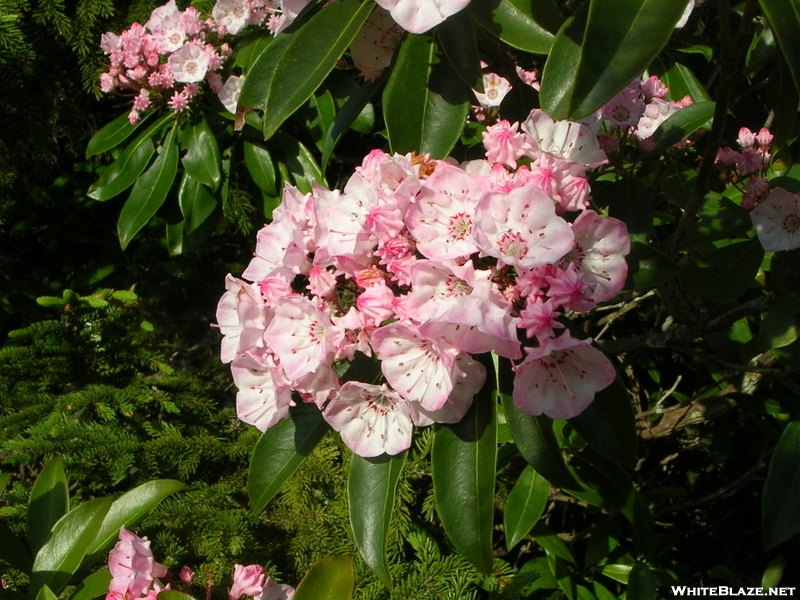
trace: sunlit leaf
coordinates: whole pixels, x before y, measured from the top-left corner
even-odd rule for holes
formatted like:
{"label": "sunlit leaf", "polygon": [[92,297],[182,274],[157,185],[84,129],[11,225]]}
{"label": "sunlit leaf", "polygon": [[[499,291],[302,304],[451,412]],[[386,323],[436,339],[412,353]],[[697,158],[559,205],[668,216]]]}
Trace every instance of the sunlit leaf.
{"label": "sunlit leaf", "polygon": [[539,54],[547,54],[550,50],[555,37],[563,21],[559,13],[556,3],[551,0],[538,0],[534,2],[522,0],[473,0],[469,5],[469,9],[479,23],[491,33],[509,45],[524,51]]}
{"label": "sunlit leaf", "polygon": [[69,509],[69,497],[68,484],[64,470],[63,459],[59,456],[54,456],[42,470],[32,488],[28,503],[27,521],[28,545],[34,557],[50,537],[52,527]]}
{"label": "sunlit leaf", "polygon": [[134,125],[130,125],[128,113],[124,113],[103,127],[92,137],[87,146],[86,153],[87,157],[94,156],[108,151],[119,145],[131,136],[138,128],[144,124],[150,115],[146,115]]}
{"label": "sunlit leaf", "polygon": [[354,454],[351,458],[348,482],[348,498],[350,519],[356,543],[364,560],[386,585],[391,587],[391,581],[386,554],[386,544],[389,533],[398,480],[406,461],[407,451],[394,456],[384,455],[374,458],[364,458]]}
{"label": "sunlit leaf", "polygon": [[312,565],[296,589],[292,600],[350,600],[355,586],[355,578],[353,570],[353,556],[337,556],[323,559]]}

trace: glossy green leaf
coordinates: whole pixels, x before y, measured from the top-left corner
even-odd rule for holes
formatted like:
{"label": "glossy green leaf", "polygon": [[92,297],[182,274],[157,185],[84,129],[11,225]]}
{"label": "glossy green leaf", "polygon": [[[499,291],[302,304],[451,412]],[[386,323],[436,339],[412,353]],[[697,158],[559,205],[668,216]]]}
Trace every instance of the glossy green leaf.
{"label": "glossy green leaf", "polygon": [[533,2],[529,0],[473,0],[469,5],[469,10],[480,24],[491,33],[509,45],[521,50],[537,54],[547,54],[550,50],[555,37],[563,21],[559,13],[556,3],[551,0],[537,0]]}
{"label": "glossy green leaf", "polygon": [[50,537],[53,525],[66,514],[69,509],[69,497],[68,484],[64,470],[63,459],[59,456],[54,456],[42,470],[34,484],[28,502],[27,525],[28,546],[34,556]]}
{"label": "glossy green leaf", "polygon": [[183,218],[186,234],[190,234],[196,230],[211,217],[219,203],[206,186],[196,180],[186,171],[181,181],[178,198],[180,210]]}
{"label": "glossy green leaf", "polygon": [[764,547],[768,549],[784,542],[800,532],[800,421],[796,420],[789,423],[784,430],[773,452],[762,495],[763,533]]}
{"label": "glossy green leaf", "polygon": [[626,257],[628,272],[625,288],[637,290],[653,288],[676,277],[680,272],[679,266],[665,254],[654,247],[634,240],[631,244],[631,251]]}
{"label": "glossy green leaf", "polygon": [[706,124],[712,119],[715,108],[715,102],[698,102],[685,107],[668,117],[656,130],[653,135],[655,146],[654,153],[661,154],[675,144],[685,139]]}
{"label": "glossy green leaf", "polygon": [[593,584],[593,590],[597,600],[618,600],[618,597],[611,592],[605,587],[601,584],[596,581]]}
{"label": "glossy green leaf", "polygon": [[6,487],[12,476],[12,474],[8,473],[0,473],[0,498],[4,493]]}
{"label": "glossy green leaf", "polygon": [[[180,206],[174,204],[170,206],[166,219],[166,234],[167,246],[171,256],[190,253],[200,248],[213,232],[222,215],[222,205],[216,201],[212,211],[203,222],[190,232],[186,231],[186,222],[181,214]],[[197,185],[204,187],[201,183]]]}
{"label": "glossy green leaf", "polygon": [[161,592],[157,596],[157,600],[195,600],[192,596],[184,593],[172,590],[166,590]]}
{"label": "glossy green leaf", "polygon": [[620,539],[623,539],[622,523],[617,519],[613,520],[600,522],[592,527],[586,551],[584,562],[585,566],[591,567],[599,563],[604,559],[619,545]]}
{"label": "glossy green leaf", "polygon": [[688,250],[706,245],[710,242],[727,239],[745,238],[752,229],[752,222],[748,211],[737,204],[726,198],[709,194],[698,212],[696,220],[688,229],[681,244],[681,250]]}
{"label": "glossy green leaf", "polygon": [[353,569],[353,556],[337,556],[323,559],[312,565],[296,589],[293,600],[350,600],[355,586],[355,579]]}
{"label": "glossy green leaf", "polygon": [[155,214],[165,200],[171,188],[177,172],[178,158],[178,146],[175,139],[175,130],[173,129],[168,136],[159,155],[150,168],[136,180],[130,195],[121,212],[118,223],[118,233],[123,251],[133,238]]}
{"label": "glossy green leaf", "polygon": [[785,63],[781,62],[770,74],[767,84],[767,97],[775,116],[774,125],[770,128],[774,132],[772,169],[779,170],[792,161],[787,159],[781,151],[797,134],[793,133],[797,119],[797,109],[800,97]]}
{"label": "glossy green leaf", "polygon": [[635,418],[630,398],[618,376],[611,385],[597,393],[594,400],[580,415],[569,420],[573,428],[584,437],[589,445],[600,454],[614,461],[624,464],[632,464],[636,457],[637,434],[635,427]]}
{"label": "glossy green leaf", "polygon": [[321,440],[330,427],[323,418],[320,410],[313,404],[299,404],[290,409],[290,417],[282,420],[262,434],[253,451],[248,474],[247,490],[254,513],[260,512],[279,490],[281,486],[295,471]]}
{"label": "glossy green leaf", "polygon": [[109,571],[104,569],[93,573],[85,578],[76,588],[69,600],[93,600],[101,596],[108,594],[109,587],[112,577]]}
{"label": "glossy green leaf", "polygon": [[141,126],[145,123],[148,117],[147,115],[134,125],[130,125],[128,113],[124,113],[103,127],[92,137],[87,146],[86,155],[88,157],[104,153],[114,148],[122,143],[127,139]]}
{"label": "glossy green leaf", "polygon": [[[694,74],[691,69],[679,62],[666,59],[666,63],[660,63],[660,60],[654,61],[654,74],[659,75],[662,80],[669,88],[668,99],[674,101],[682,100],[687,95],[695,102],[711,102],[711,97],[704,87]],[[658,67],[665,64],[660,70]]]}
{"label": "glossy green leaf", "polygon": [[120,528],[124,526],[129,529],[136,525],[163,501],[167,497],[179,491],[186,489],[186,485],[176,480],[161,479],[149,481],[126,492],[114,501],[105,516],[94,540],[87,550],[85,564],[89,568],[94,562],[100,560],[118,540]]}
{"label": "glossy green leaf", "polygon": [[570,101],[573,91],[580,58],[584,32],[588,17],[589,4],[587,3],[578,8],[564,23],[557,33],[543,71],[540,90],[540,100],[541,108],[553,118],[557,120],[565,117],[569,110]]}
{"label": "glossy green leaf", "polygon": [[569,489],[580,489],[580,485],[576,482],[567,469],[557,441],[552,428],[552,419],[544,415],[536,416],[523,413],[514,406],[510,395],[503,394],[501,398],[507,424],[513,436],[521,455],[536,471],[556,486]]}
{"label": "glossy green leaf", "polygon": [[49,586],[45,585],[41,587],[35,600],[58,600],[57,596],[53,593]]}
{"label": "glossy green leaf", "polygon": [[235,66],[241,67],[243,74],[247,76],[251,67],[255,63],[258,58],[275,39],[272,33],[268,29],[260,28],[244,36],[237,40],[235,51],[232,58]]}
{"label": "glossy green leaf", "polygon": [[270,141],[275,144],[277,158],[285,164],[295,185],[304,193],[312,191],[312,180],[325,186],[325,178],[312,153],[301,143],[291,136],[282,132],[276,132]]}
{"label": "glossy green leaf", "polygon": [[270,196],[278,196],[278,175],[268,147],[262,142],[246,139],[243,140],[243,147],[246,166],[250,174],[257,186]]}
{"label": "glossy green leaf", "polygon": [[711,62],[713,55],[713,50],[710,46],[704,45],[692,45],[687,47],[681,48],[675,48],[675,51],[686,54],[699,54],[703,56],[707,62]]}
{"label": "glossy green leaf", "polygon": [[343,106],[339,109],[324,137],[321,163],[324,170],[333,151],[343,135],[355,122],[363,112],[375,92],[383,82],[383,78],[379,78],[373,82],[365,82],[349,95]]}
{"label": "glossy green leaf", "polygon": [[796,42],[800,37],[800,0],[758,0],[770,24],[771,28],[792,75],[796,90],[800,93],[800,48]]}
{"label": "glossy green leaf", "polygon": [[[303,104],[322,83],[350,44],[374,8],[372,2],[360,0],[342,0],[324,7],[298,28],[288,30],[280,35],[290,37],[288,45],[274,67],[266,96],[255,100],[254,104],[264,110],[264,135],[267,140],[275,133],[283,122]],[[256,72],[258,62],[253,67],[248,79],[264,75]],[[240,105],[246,106],[245,101],[240,97]],[[265,53],[274,48],[272,44]]]}
{"label": "glossy green leaf", "polygon": [[567,561],[557,556],[548,554],[548,563],[560,589],[562,590],[567,600],[576,600],[576,584],[572,575],[573,570]]}
{"label": "glossy green leaf", "polygon": [[775,303],[765,315],[759,329],[756,346],[760,352],[783,347],[792,343],[800,337],[800,323],[798,317],[800,313],[800,289],[790,289],[779,294]]}
{"label": "glossy green leaf", "polygon": [[251,67],[250,72],[243,85],[239,96],[235,126],[238,130],[244,126],[245,112],[257,107],[264,108],[269,100],[277,66],[286,54],[293,40],[293,35],[288,32],[284,32],[261,50]]}
{"label": "glossy green leaf", "polygon": [[620,564],[605,565],[601,570],[602,574],[614,580],[624,584],[628,584],[629,577],[632,569],[632,565]]}
{"label": "glossy green leaf", "polygon": [[474,26],[467,11],[461,11],[449,17],[435,29],[440,45],[451,66],[465,84],[481,92],[483,91],[483,81],[480,66],[480,58]]}
{"label": "glossy green leaf", "polygon": [[650,569],[645,563],[637,561],[633,566],[628,577],[628,581],[627,596],[639,600],[657,600],[655,581],[653,574]]}
{"label": "glossy green leaf", "polygon": [[535,525],[530,534],[541,547],[544,548],[548,555],[558,557],[573,564],[576,562],[571,552],[562,539],[550,528],[543,522],[543,521],[539,521]]}
{"label": "glossy green leaf", "polygon": [[432,158],[442,159],[447,156],[460,137],[473,96],[471,89],[459,77],[445,57],[440,53],[431,36],[409,34],[401,44],[394,67],[383,94],[383,112],[392,151],[403,154],[414,151],[422,154],[429,153]]}
{"label": "glossy green leaf", "polygon": [[592,188],[592,195],[595,201],[601,206],[607,205],[609,210],[608,214],[626,224],[631,240],[645,242],[650,238],[653,228],[652,209],[648,192],[644,185],[639,179],[632,177],[622,177],[615,181],[600,181]]}
{"label": "glossy green leaf", "polygon": [[782,579],[787,562],[785,558],[781,556],[776,556],[769,564],[765,570],[761,582],[761,587],[768,589],[776,588]]}
{"label": "glossy green leaf", "polygon": [[91,545],[113,501],[113,498],[100,498],[82,504],[66,514],[54,525],[51,536],[35,557],[28,596],[31,600],[35,598],[42,586],[47,585],[57,594],[61,592],[80,565]]}
{"label": "glossy green leaf", "polygon": [[221,157],[218,143],[205,118],[201,117],[197,122],[186,127],[181,133],[181,147],[187,150],[182,159],[183,167],[192,178],[214,190],[218,187],[221,177],[220,163]]}
{"label": "glossy green leaf", "polygon": [[548,481],[528,465],[523,471],[509,494],[504,513],[504,524],[506,536],[506,546],[509,551],[531,530],[541,516],[548,500],[549,486]]}
{"label": "glossy green leaf", "polygon": [[13,567],[29,574],[31,573],[33,561],[26,545],[13,532],[8,526],[0,521],[0,559],[6,562]]}
{"label": "glossy green leaf", "polygon": [[591,0],[574,88],[570,101],[569,116],[574,119],[585,117],[596,110],[643,72],[666,44],[683,12],[688,0]]}
{"label": "glossy green leaf", "polygon": [[406,462],[407,451],[394,456],[384,455],[373,458],[366,458],[353,454],[351,458],[348,482],[348,496],[350,520],[357,546],[365,562],[387,586],[391,588],[391,581],[386,554],[386,547],[399,477]]}
{"label": "glossy green leaf", "polygon": [[115,162],[110,165],[98,180],[89,188],[88,195],[92,198],[99,201],[106,201],[118,195],[134,184],[147,166],[155,151],[153,138],[174,116],[169,114],[158,119],[148,127],[125,148]]}
{"label": "glossy green leaf", "polygon": [[464,558],[485,574],[491,573],[493,568],[492,542],[495,471],[497,448],[497,423],[492,378],[488,377],[482,389],[477,393],[469,410],[460,423],[442,425],[435,431],[431,454],[432,475],[436,508],[445,531],[457,552]]}
{"label": "glossy green leaf", "polygon": [[757,273],[763,259],[764,251],[759,241],[756,239],[736,242],[716,249],[702,256],[698,257],[684,269],[680,277],[681,286],[694,295],[718,302],[727,302],[737,299],[751,284]]}

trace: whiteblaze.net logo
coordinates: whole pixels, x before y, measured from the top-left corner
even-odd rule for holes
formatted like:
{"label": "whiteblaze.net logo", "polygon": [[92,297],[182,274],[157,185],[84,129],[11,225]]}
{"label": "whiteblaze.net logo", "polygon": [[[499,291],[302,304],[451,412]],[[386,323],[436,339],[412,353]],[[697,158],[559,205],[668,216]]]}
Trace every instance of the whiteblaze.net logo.
{"label": "whiteblaze.net logo", "polygon": [[729,597],[738,596],[794,596],[796,587],[776,587],[772,588],[752,587],[732,587],[728,586],[706,587],[670,586],[674,597],[715,596]]}

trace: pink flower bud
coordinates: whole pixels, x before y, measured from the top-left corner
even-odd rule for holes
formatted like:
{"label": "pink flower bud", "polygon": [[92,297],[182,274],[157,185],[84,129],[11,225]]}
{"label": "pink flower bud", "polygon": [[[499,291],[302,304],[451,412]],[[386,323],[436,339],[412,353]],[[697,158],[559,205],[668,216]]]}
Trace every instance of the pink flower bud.
{"label": "pink flower bud", "polygon": [[180,572],[180,578],[184,585],[189,586],[192,584],[195,574],[188,566],[183,566]]}
{"label": "pink flower bud", "polygon": [[229,591],[229,600],[239,600],[243,595],[252,596],[260,596],[262,592],[266,575],[262,566],[258,565],[243,566],[241,565],[235,565],[233,584]]}

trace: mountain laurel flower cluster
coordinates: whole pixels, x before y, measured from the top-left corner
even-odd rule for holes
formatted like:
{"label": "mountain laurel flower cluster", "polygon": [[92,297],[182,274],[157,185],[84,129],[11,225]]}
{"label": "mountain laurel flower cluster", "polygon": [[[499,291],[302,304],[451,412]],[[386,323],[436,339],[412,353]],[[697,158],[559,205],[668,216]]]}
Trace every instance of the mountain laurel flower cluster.
{"label": "mountain laurel flower cluster", "polygon": [[[231,364],[240,419],[265,431],[287,416],[296,399],[315,404],[348,446],[361,457],[400,453],[411,445],[413,425],[460,422],[486,377],[485,368],[471,356],[492,351],[515,362],[514,404],[527,413],[568,419],[577,415],[616,377],[612,364],[600,351],[566,331],[560,318],[567,313],[582,313],[613,297],[625,283],[629,237],[624,223],[589,210],[586,171],[607,161],[589,127],[552,119],[536,109],[521,126],[501,121],[486,139],[487,159],[457,164],[412,154],[400,156],[372,150],[341,191],[315,185],[308,195],[288,185],[271,223],[258,232],[256,253],[240,279],[229,275],[216,315],[222,335],[221,360]],[[359,372],[340,379],[343,367],[362,354],[380,362],[380,379],[358,380]],[[522,158],[531,165],[513,166]]]}
{"label": "mountain laurel flower cluster", "polygon": [[[120,529],[119,540],[109,555],[108,565],[112,577],[105,600],[156,600],[159,592],[171,589],[169,585],[162,587],[157,579],[167,577],[167,570],[165,566],[155,562],[150,546],[150,541],[129,531],[124,526]],[[294,589],[290,586],[279,583],[266,575],[264,568],[258,565],[243,566],[235,565],[232,585],[228,592],[229,600],[240,600],[244,595],[263,600],[290,600],[294,595]],[[187,588],[191,586],[195,575],[187,566],[181,569],[179,578]]]}

